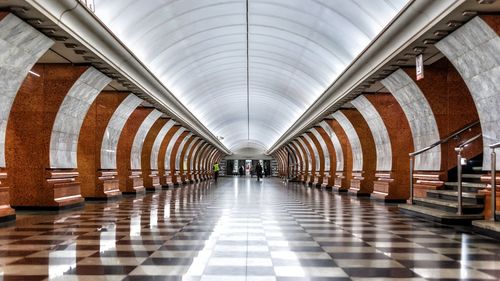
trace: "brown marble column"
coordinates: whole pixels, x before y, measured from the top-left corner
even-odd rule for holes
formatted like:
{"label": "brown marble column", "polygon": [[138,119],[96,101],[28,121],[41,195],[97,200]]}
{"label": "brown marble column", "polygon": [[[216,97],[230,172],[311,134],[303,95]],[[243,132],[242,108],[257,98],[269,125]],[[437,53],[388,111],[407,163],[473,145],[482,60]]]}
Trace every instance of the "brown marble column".
{"label": "brown marble column", "polygon": [[[433,112],[439,132],[440,139],[443,139],[471,123],[480,120],[472,97],[463,79],[450,62],[445,58],[443,58],[429,66],[425,66],[425,78],[418,81],[416,79],[415,68],[402,68],[414,81],[420,89],[427,100]],[[413,175],[416,182],[414,186],[417,197],[425,197],[426,190],[431,189],[441,188],[444,181],[447,181],[447,174],[449,170],[457,167],[455,147],[469,138],[481,132],[480,126],[477,126],[470,131],[461,134],[460,138],[455,140],[450,141],[441,145],[441,172],[436,172],[418,171]],[[482,141],[478,140],[468,146],[463,152],[463,157],[470,159],[482,153]]]}
{"label": "brown marble column", "polygon": [[10,205],[10,194],[9,196],[10,189],[8,181],[7,173],[5,168],[0,168],[0,223],[15,220],[16,215],[15,211]]}
{"label": "brown marble column", "polygon": [[353,171],[351,182],[351,186],[349,192],[358,196],[370,196],[373,191],[373,187],[375,178],[376,166],[376,153],[374,140],[369,127],[362,115],[355,109],[345,109],[341,110],[353,126],[358,136],[363,152],[363,171]]}
{"label": "brown marble column", "polygon": [[188,155],[190,149],[199,139],[200,138],[193,135],[192,137],[187,140],[181,152],[179,160],[180,161],[179,165],[181,177],[181,183],[185,184],[189,182],[188,175],[189,168],[188,163],[187,155]]}
{"label": "brown marble column", "polygon": [[311,163],[309,163],[309,158],[307,155],[306,149],[298,140],[294,140],[293,143],[298,150],[300,150],[301,156],[302,154],[303,164],[303,170],[301,178],[301,180],[303,183],[307,183],[309,177],[310,171],[310,167]]}
{"label": "brown marble column", "polygon": [[166,169],[165,165],[165,161],[167,156],[167,148],[172,139],[175,135],[182,127],[181,125],[174,125],[167,133],[161,143],[158,158],[158,173],[160,176],[160,183],[163,188],[167,188],[172,185],[171,178],[170,169]]}
{"label": "brown marble column", "polygon": [[[31,208],[58,209],[82,205],[83,201],[80,191],[80,182],[76,180],[79,174],[77,168],[61,168],[60,162],[66,162],[71,166],[76,166],[76,147],[54,145],[58,143],[62,143],[77,136],[68,134],[66,138],[57,138],[53,133],[65,134],[64,129],[79,131],[81,123],[70,128],[64,127],[59,123],[55,126],[56,121],[65,122],[63,117],[57,115],[67,109],[61,110],[61,105],[64,101],[69,105],[66,95],[78,95],[82,93],[80,88],[83,82],[94,77],[99,87],[110,80],[90,67],[54,64],[38,64],[33,67],[33,71],[40,76],[30,75],[26,78],[18,92],[13,104],[7,127],[6,150],[7,167],[12,184],[11,197],[11,204],[18,208]],[[88,92],[83,92],[89,99],[81,102],[81,111],[71,118],[75,119],[80,118],[84,119],[87,108],[91,103],[100,90],[88,87]],[[73,99],[72,102],[80,102]]]}
{"label": "brown marble column", "polygon": [[337,120],[331,119],[325,119],[324,121],[329,125],[339,140],[340,144],[342,148],[343,156],[344,168],[343,172],[336,171],[335,183],[331,190],[338,192],[347,192],[350,187],[350,185],[352,178],[352,165],[353,163],[351,147],[348,138],[346,134],[340,125]]}
{"label": "brown marble column", "polygon": [[206,148],[207,148],[209,144],[205,142],[201,143],[198,149],[197,149],[193,159],[193,173],[194,179],[196,182],[200,182],[201,181],[200,166],[201,156]]}
{"label": "brown marble column", "polygon": [[84,120],[81,130],[78,143],[78,164],[79,176],[78,178],[81,183],[81,188],[82,196],[89,200],[106,200],[119,198],[121,194],[119,187],[116,170],[101,170],[101,150],[104,134],[107,126],[113,114],[129,93],[119,92],[101,92],[97,97],[91,106]]}
{"label": "brown marble column", "polygon": [[139,170],[132,170],[131,165],[131,152],[134,139],[141,125],[154,108],[138,107],[130,116],[124,126],[119,139],[117,150],[117,169],[120,189],[123,194],[140,194],[145,192],[145,189],[143,185],[142,172]]}
{"label": "brown marble column", "polygon": [[143,185],[147,191],[154,191],[161,188],[160,180],[158,174],[157,170],[152,171],[151,165],[152,149],[155,141],[163,126],[167,123],[169,119],[165,118],[160,118],[155,122],[146,136],[143,146],[142,153],[141,162]]}
{"label": "brown marble column", "polygon": [[188,151],[187,160],[187,178],[191,184],[192,183],[196,181],[197,181],[195,174],[195,170],[194,165],[195,159],[197,152],[201,146],[204,142],[203,139],[198,139],[193,145],[189,152]]}
{"label": "brown marble column", "polygon": [[315,128],[323,139],[327,147],[329,153],[330,159],[330,170],[325,172],[329,172],[327,179],[323,181],[322,187],[331,189],[330,188],[334,185],[335,181],[336,165],[336,154],[332,141],[330,137],[324,129],[320,126],[316,126]]}
{"label": "brown marble column", "polygon": [[325,158],[324,153],[320,143],[312,132],[309,131],[305,133],[309,136],[313,143],[310,145],[314,145],[316,149],[314,149],[314,152],[319,154],[318,155],[319,161],[319,165],[320,169],[316,171],[316,174],[315,179],[312,183],[313,186],[317,187],[321,187],[325,174],[325,162],[324,164]]}
{"label": "brown marble column", "polygon": [[385,93],[379,93],[375,94],[364,95],[377,110],[383,120],[388,132],[391,144],[392,158],[392,171],[377,171],[376,178],[374,185],[374,192],[372,197],[380,199],[389,202],[393,201],[397,202],[404,201],[409,197],[409,153],[414,150],[411,132],[408,122],[403,111],[396,100],[391,94]]}
{"label": "brown marble column", "polygon": [[182,132],[178,138],[176,139],[174,144],[170,155],[168,159],[169,159],[170,163],[170,173],[172,176],[172,183],[175,185],[179,185],[181,182],[180,174],[180,170],[176,170],[176,156],[178,151],[181,144],[185,139],[187,137],[192,133],[190,132],[186,130],[186,131]]}
{"label": "brown marble column", "polygon": [[293,152],[297,160],[296,175],[296,181],[302,182],[301,181],[303,180],[303,176],[304,162],[302,158],[302,156],[300,152],[296,146],[293,142],[289,142],[291,143],[287,144],[288,146]]}

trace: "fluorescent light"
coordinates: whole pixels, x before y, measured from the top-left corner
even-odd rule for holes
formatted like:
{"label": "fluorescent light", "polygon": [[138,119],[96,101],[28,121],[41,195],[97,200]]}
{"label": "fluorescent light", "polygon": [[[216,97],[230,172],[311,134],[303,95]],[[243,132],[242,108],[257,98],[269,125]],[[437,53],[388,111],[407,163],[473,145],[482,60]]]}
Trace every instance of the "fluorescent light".
{"label": "fluorescent light", "polygon": [[38,77],[40,77],[40,75],[30,70],[29,73],[30,73]]}

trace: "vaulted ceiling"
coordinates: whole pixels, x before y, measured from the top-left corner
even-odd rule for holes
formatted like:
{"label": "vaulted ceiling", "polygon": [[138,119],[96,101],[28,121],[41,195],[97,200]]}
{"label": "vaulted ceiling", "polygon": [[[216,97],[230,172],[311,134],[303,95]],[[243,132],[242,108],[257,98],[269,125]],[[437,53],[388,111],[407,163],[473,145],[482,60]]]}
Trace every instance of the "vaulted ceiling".
{"label": "vaulted ceiling", "polygon": [[222,143],[233,151],[250,147],[266,151],[335,80],[405,6],[409,0],[192,0],[95,0],[95,14],[194,115],[215,135],[223,137]]}

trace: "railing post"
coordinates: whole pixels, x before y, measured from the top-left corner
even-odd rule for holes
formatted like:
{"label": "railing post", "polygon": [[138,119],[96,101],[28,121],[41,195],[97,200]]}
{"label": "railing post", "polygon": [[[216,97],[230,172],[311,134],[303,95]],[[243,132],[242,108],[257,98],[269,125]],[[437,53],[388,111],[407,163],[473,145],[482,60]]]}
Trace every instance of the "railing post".
{"label": "railing post", "polygon": [[492,217],[491,221],[496,221],[496,155],[495,148],[492,148],[491,157],[491,203]]}
{"label": "railing post", "polygon": [[457,156],[457,204],[457,212],[458,216],[463,214],[462,205],[462,169],[461,156],[462,148],[456,148]]}
{"label": "railing post", "polygon": [[414,156],[410,155],[410,193],[409,202],[412,206],[414,203],[414,199],[413,201],[414,195],[414,186],[413,182],[414,164]]}

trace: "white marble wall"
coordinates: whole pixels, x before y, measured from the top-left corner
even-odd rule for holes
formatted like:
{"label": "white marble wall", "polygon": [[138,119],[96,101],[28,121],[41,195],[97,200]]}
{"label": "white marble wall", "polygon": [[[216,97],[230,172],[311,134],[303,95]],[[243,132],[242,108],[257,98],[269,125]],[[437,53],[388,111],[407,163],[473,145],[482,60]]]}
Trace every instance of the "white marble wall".
{"label": "white marble wall", "polygon": [[201,166],[199,162],[205,149],[209,146],[209,144],[205,142],[199,147],[198,152],[199,150],[198,154],[195,159],[194,166],[194,170],[196,171],[200,171]]}
{"label": "white marble wall", "polygon": [[17,93],[25,78],[33,66],[46,51],[53,45],[53,41],[12,14],[9,14],[0,21],[0,167],[6,167],[5,156],[5,143],[7,123],[11,108]]}
{"label": "white marble wall", "polygon": [[81,126],[88,111],[91,105],[97,96],[111,80],[111,79],[92,67],[90,67],[84,72],[70,89],[58,110],[52,130],[50,144],[50,168],[77,168],[77,152],[78,140]]}
{"label": "white marble wall", "polygon": [[[194,136],[194,138],[189,145],[184,156],[183,163],[183,170],[186,171],[187,171],[187,164],[189,155],[191,150],[193,150],[196,142],[201,138],[197,136]],[[193,153],[192,157],[194,155]]]}
{"label": "white marble wall", "polygon": [[380,115],[376,109],[373,105],[365,96],[362,95],[351,101],[352,105],[358,110],[366,121],[368,125],[373,136],[376,150],[377,161],[376,166],[377,171],[392,171],[392,151],[390,138],[387,129],[383,120]]}
{"label": "white marble wall", "polygon": [[180,144],[176,154],[175,167],[176,170],[180,170],[181,159],[180,158],[182,152],[187,141],[192,137],[193,137],[193,133],[189,133],[183,140]]}
{"label": "white marble wall", "polygon": [[110,119],[105,130],[101,146],[100,157],[101,165],[101,169],[116,169],[116,155],[118,143],[123,128],[129,117],[132,113],[142,102],[142,100],[133,94],[129,94],[121,103],[117,108]]}
{"label": "white marble wall", "polygon": [[[415,82],[400,68],[388,77],[381,81],[384,86],[389,90],[396,99],[403,110],[409,123],[412,134],[413,142],[415,151],[426,147],[440,140],[439,132],[435,118],[431,108],[427,100]],[[438,146],[420,155],[415,158],[415,170],[426,171],[439,171],[441,166],[441,148]]]}
{"label": "white marble wall", "polygon": [[[460,28],[436,44],[437,48],[451,61],[466,83],[472,96],[479,115],[483,137],[484,152],[483,163],[483,170],[491,170],[491,162],[489,145],[500,141],[500,38],[492,28],[479,17],[476,17]],[[500,156],[497,159],[497,167],[500,167]]]}
{"label": "white marble wall", "polygon": [[296,169],[300,169],[300,163],[298,163],[298,159],[295,151],[291,145],[287,145],[286,148],[288,152],[291,156],[292,161],[293,165]]}
{"label": "white marble wall", "polygon": [[170,120],[165,123],[165,124],[161,129],[154,141],[151,151],[151,155],[150,162],[151,170],[158,170],[159,152],[161,144],[169,130],[174,126],[176,122],[174,120]]}
{"label": "white marble wall", "polygon": [[321,126],[329,136],[331,140],[335,150],[336,160],[336,171],[339,172],[343,172],[344,170],[344,165],[343,150],[340,141],[335,133],[331,127],[324,121],[323,121],[319,123],[319,126]]}
{"label": "white marble wall", "polygon": [[171,152],[172,154],[173,147],[175,144],[175,143],[183,132],[187,130],[185,129],[187,128],[181,127],[173,136],[167,146],[165,160],[165,170],[170,170],[171,167],[170,166]]}
{"label": "white marble wall", "polygon": [[197,167],[196,166],[197,161],[198,157],[197,152],[203,148],[206,143],[207,142],[202,141],[198,143],[193,149],[192,157],[193,157],[190,164],[190,171],[195,171]]}
{"label": "white marble wall", "polygon": [[293,140],[295,141],[292,141],[294,149],[295,149],[296,153],[299,153],[301,157],[302,161],[301,165],[301,171],[306,172],[306,163],[308,160],[304,154],[302,150],[301,148],[300,150],[300,146],[297,141],[298,140]]}
{"label": "white marble wall", "polygon": [[363,152],[359,137],[355,129],[352,124],[349,120],[340,110],[330,116],[336,119],[345,132],[349,141],[351,147],[353,163],[352,167],[352,171],[363,171]]}
{"label": "white marble wall", "polygon": [[157,120],[161,117],[162,113],[156,109],[151,112],[148,115],[142,123],[137,132],[134,139],[131,150],[131,169],[136,170],[141,170],[142,152],[143,145],[147,135],[151,128]]}
{"label": "white marble wall", "polygon": [[312,170],[312,158],[309,150],[307,146],[302,138],[298,137],[296,140],[301,144],[304,149],[306,153],[308,164],[308,172],[311,172]]}
{"label": "white marble wall", "polygon": [[317,148],[310,136],[305,133],[301,136],[303,136],[308,143],[309,143],[313,150],[313,152],[315,159],[315,171],[318,172],[320,171],[320,162],[319,153]]}
{"label": "white marble wall", "polygon": [[329,172],[330,170],[330,158],[328,148],[326,143],[321,135],[316,129],[317,128],[312,128],[310,131],[316,138],[320,144],[321,147],[323,152],[325,163],[325,172]]}

